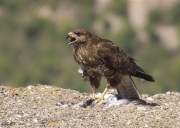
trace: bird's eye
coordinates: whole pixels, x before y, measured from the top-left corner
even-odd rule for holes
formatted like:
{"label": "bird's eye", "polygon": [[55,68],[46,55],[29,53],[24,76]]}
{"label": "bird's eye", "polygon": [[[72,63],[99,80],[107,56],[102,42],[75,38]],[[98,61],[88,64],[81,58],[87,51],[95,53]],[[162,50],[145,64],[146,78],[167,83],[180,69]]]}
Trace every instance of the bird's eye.
{"label": "bird's eye", "polygon": [[78,36],[80,36],[82,34],[79,32],[74,33]]}

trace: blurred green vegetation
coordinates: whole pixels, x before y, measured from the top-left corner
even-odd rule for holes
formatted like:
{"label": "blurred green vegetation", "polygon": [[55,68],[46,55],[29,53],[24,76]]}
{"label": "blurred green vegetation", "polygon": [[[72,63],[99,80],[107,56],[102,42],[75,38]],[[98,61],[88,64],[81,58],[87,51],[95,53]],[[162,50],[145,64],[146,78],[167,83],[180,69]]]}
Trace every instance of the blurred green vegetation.
{"label": "blurred green vegetation", "polygon": [[[109,8],[103,14],[99,14],[95,8],[95,1],[71,0],[64,1],[60,0],[42,1],[27,1],[21,0],[17,1],[7,0],[1,0],[0,3],[0,85],[9,85],[18,87],[23,86],[41,84],[55,85],[60,87],[74,89],[83,92],[91,92],[91,88],[89,84],[83,81],[77,71],[78,69],[78,65],[74,60],[71,53],[72,47],[68,47],[68,41],[64,40],[68,32],[77,28],[81,28],[86,29],[99,36],[111,40],[119,45],[129,54],[134,58],[138,60],[137,64],[141,66],[147,73],[152,75],[156,79],[156,83],[142,82],[138,79],[134,79],[141,93],[147,93],[152,94],[170,91],[180,91],[180,49],[171,51],[166,49],[161,41],[155,31],[156,26],[162,23],[176,26],[178,34],[180,36],[180,3],[176,4],[171,8],[165,12],[158,10],[151,11],[146,26],[146,31],[149,38],[143,45],[138,41],[136,32],[135,31],[129,22],[127,11],[127,1],[123,0],[118,2],[110,2]],[[118,29],[116,33],[111,33],[110,30],[112,26],[108,19],[107,13],[110,12],[122,18],[122,25]],[[99,32],[93,27],[96,21],[100,21],[100,23],[103,27],[103,31]],[[105,79],[103,79],[100,91],[105,87]]]}

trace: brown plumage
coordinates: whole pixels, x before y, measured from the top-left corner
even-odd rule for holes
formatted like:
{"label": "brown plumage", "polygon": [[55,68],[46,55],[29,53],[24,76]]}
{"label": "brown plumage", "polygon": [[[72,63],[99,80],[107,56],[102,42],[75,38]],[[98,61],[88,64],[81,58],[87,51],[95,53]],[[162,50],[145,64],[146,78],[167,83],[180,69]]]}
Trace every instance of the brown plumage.
{"label": "brown plumage", "polygon": [[121,97],[122,98],[130,99],[131,100],[136,99],[140,99],[140,96],[136,87],[131,77],[132,76],[138,77],[144,79],[148,81],[154,82],[155,81],[153,77],[145,73],[143,69],[136,65],[135,60],[125,53],[119,46],[115,44],[111,41],[104,39],[101,38],[85,30],[79,29],[69,32],[67,37],[70,40],[69,45],[73,45],[73,52],[72,52],[75,60],[80,66],[79,72],[82,73],[82,77],[86,80],[89,80],[92,87],[93,93],[93,98],[95,98],[95,94],[100,85],[100,81],[102,76],[103,76],[107,79],[107,83],[106,88],[102,95],[99,99],[98,101],[102,100],[105,94],[110,87],[115,88],[117,89],[118,93]]}

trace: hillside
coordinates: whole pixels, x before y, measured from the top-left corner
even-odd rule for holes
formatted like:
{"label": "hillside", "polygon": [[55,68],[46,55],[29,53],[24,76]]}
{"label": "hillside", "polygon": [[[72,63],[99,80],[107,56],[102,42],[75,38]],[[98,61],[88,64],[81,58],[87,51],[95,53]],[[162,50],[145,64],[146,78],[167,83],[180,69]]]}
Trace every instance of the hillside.
{"label": "hillside", "polygon": [[[80,93],[77,91],[66,89],[61,88],[53,86],[42,85],[34,86],[31,85],[24,88],[14,88],[10,86],[6,87],[4,86],[0,86],[0,128],[14,128],[19,127],[17,128],[48,127],[65,127],[69,128],[71,127],[78,128],[82,127],[99,128],[123,127],[129,128],[140,127],[144,128],[147,127],[171,127],[175,128],[180,126],[180,100],[180,92],[168,92],[164,94],[158,94],[151,96],[144,94],[142,96],[144,100],[152,104],[150,105],[143,106],[139,105],[119,105],[108,107],[102,106],[86,107],[88,108],[79,107],[75,104],[81,103],[87,100],[91,95],[87,93]],[[157,105],[152,105],[153,104],[159,104]]]}

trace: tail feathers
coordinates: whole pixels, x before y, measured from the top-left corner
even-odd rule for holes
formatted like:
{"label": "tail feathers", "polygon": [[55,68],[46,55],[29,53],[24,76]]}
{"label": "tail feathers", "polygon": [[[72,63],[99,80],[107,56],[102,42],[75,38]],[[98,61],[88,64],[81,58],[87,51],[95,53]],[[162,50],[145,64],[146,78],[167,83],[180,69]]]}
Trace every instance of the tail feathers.
{"label": "tail feathers", "polygon": [[123,75],[121,79],[121,81],[117,87],[117,91],[120,96],[120,98],[125,99],[140,99],[140,95],[131,77],[127,75]]}
{"label": "tail feathers", "polygon": [[146,72],[136,71],[135,75],[133,76],[144,79],[151,82],[155,82],[155,79],[151,76],[145,73]]}
{"label": "tail feathers", "polygon": [[146,72],[142,69],[142,68],[137,65],[136,66],[136,70],[140,71],[144,73]]}

